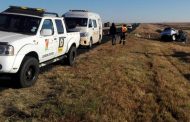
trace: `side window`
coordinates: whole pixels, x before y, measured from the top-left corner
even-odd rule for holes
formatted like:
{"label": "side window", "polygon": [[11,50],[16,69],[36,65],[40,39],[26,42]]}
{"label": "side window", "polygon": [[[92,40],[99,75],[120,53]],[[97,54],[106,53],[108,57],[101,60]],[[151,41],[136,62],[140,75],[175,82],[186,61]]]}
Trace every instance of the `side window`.
{"label": "side window", "polygon": [[64,32],[63,24],[61,20],[55,20],[56,25],[58,33],[59,34],[63,34]]}
{"label": "side window", "polygon": [[44,20],[43,24],[42,29],[51,29],[53,32],[54,35],[54,31],[53,24],[52,20],[47,19],[49,20]]}
{"label": "side window", "polygon": [[1,16],[0,21],[0,25],[3,25],[4,26],[7,20],[7,17],[2,15]]}
{"label": "side window", "polygon": [[97,24],[96,20],[93,20],[94,29],[95,28],[97,28]]}
{"label": "side window", "polygon": [[93,20],[89,19],[89,26],[87,27],[92,28],[92,21]]}

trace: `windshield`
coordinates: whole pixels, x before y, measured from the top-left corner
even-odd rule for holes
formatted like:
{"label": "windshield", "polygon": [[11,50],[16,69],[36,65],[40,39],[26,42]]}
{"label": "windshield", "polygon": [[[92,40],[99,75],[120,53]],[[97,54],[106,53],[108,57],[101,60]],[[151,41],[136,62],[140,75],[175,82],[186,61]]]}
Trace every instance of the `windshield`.
{"label": "windshield", "polygon": [[67,24],[68,29],[70,29],[78,27],[87,27],[87,23],[88,19],[86,18],[65,18],[66,26]]}
{"label": "windshield", "polygon": [[31,35],[35,35],[37,32],[39,25],[41,21],[41,19],[40,18],[30,17],[18,15],[0,14],[0,31],[4,31],[20,33],[25,34]]}

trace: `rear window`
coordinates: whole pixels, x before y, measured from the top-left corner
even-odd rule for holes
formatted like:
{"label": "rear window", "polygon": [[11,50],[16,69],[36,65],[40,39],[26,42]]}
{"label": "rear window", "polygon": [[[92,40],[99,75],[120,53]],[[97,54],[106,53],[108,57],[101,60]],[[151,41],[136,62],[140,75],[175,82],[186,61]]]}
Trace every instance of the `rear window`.
{"label": "rear window", "polygon": [[59,34],[63,34],[64,32],[63,24],[61,20],[55,20],[56,25],[58,33]]}

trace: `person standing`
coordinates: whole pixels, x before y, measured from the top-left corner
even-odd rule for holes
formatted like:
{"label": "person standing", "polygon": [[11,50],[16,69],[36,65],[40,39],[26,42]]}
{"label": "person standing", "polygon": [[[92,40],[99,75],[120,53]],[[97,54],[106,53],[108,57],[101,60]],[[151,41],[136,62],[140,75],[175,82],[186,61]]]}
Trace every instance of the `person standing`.
{"label": "person standing", "polygon": [[178,34],[178,40],[184,43],[187,43],[188,42],[188,38],[187,33],[182,30],[179,30],[178,32],[179,36]]}
{"label": "person standing", "polygon": [[120,45],[123,41],[123,45],[125,45],[126,39],[127,28],[126,24],[123,24],[121,30],[121,36]]}
{"label": "person standing", "polygon": [[116,28],[115,23],[112,23],[112,26],[110,28],[110,34],[112,38],[112,45],[116,45]]}

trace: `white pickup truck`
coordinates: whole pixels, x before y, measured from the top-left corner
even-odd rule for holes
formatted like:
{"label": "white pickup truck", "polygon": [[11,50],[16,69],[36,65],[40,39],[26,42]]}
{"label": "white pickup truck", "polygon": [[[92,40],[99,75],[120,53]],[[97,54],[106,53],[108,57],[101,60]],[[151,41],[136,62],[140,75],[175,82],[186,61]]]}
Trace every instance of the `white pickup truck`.
{"label": "white pickup truck", "polygon": [[54,13],[48,13],[41,9],[12,6],[0,14],[0,74],[8,74],[15,77],[19,83],[20,87],[29,87],[35,84],[39,74],[39,68],[51,63],[61,60],[66,59],[69,65],[73,65],[77,53],[77,49],[79,45],[80,41],[80,33],[76,32],[68,33],[67,32],[64,21],[64,18],[60,17]]}

